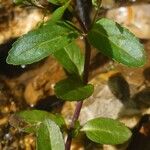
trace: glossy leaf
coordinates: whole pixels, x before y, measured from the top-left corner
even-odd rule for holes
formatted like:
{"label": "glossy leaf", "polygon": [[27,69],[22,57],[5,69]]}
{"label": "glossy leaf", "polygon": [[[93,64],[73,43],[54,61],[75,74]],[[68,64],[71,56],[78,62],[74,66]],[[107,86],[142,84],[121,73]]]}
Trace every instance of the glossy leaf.
{"label": "glossy leaf", "polygon": [[96,48],[102,52],[102,53],[118,62],[128,66],[131,67],[139,67],[144,65],[146,61],[146,58],[143,46],[136,37],[125,28],[120,26],[119,24],[114,22],[111,20],[105,18],[98,20],[94,25],[91,30],[88,34],[88,38],[90,43]]}
{"label": "glossy leaf", "polygon": [[[37,110],[26,110],[28,111],[23,111],[15,114],[12,119],[14,119],[9,123],[13,125],[12,126],[20,128],[26,132],[35,132],[35,130],[39,125],[42,122],[46,119],[49,119],[53,121],[59,126],[61,127],[65,125],[65,123],[64,119],[60,116],[49,113],[45,111]],[[23,125],[24,123],[24,126],[23,127],[19,126],[22,124]]]}
{"label": "glossy leaf", "polygon": [[56,96],[61,99],[71,101],[78,101],[83,100],[87,98],[92,95],[92,94],[94,90],[94,89],[93,85],[89,84],[88,85],[84,85],[80,79],[73,77],[66,79],[59,82],[55,85],[55,88],[54,86]]}
{"label": "glossy leaf", "polygon": [[63,65],[63,66],[69,73],[73,74],[82,75],[84,67],[84,56],[81,52],[80,47],[79,49],[78,45],[74,42],[70,44],[61,50],[56,52],[55,54],[54,52],[54,56],[58,61],[59,63]]}
{"label": "glossy leaf", "polygon": [[69,5],[70,1],[69,0],[66,4],[60,7],[54,11],[50,20],[51,21],[55,22],[56,21],[57,21],[61,19],[65,11]]}
{"label": "glossy leaf", "polygon": [[41,123],[39,128],[38,128],[36,136],[37,136],[37,150],[65,150],[64,142],[62,134],[59,128],[55,123],[55,122],[52,121],[48,119],[45,120]]}
{"label": "glossy leaf", "polygon": [[54,23],[50,23],[39,28],[35,30],[30,32],[17,40],[13,45],[12,49],[9,52],[9,54],[7,58],[7,63],[15,65],[21,65],[30,64],[38,61],[48,56],[63,48],[73,41],[75,39],[78,37],[78,32],[72,27],[67,23],[59,21],[59,22]]}
{"label": "glossy leaf", "polygon": [[84,131],[89,139],[97,143],[106,144],[112,144],[110,145],[120,144],[126,142],[131,136],[131,132],[124,124],[112,119],[108,118],[97,118],[92,120],[91,120],[86,123],[81,130]]}

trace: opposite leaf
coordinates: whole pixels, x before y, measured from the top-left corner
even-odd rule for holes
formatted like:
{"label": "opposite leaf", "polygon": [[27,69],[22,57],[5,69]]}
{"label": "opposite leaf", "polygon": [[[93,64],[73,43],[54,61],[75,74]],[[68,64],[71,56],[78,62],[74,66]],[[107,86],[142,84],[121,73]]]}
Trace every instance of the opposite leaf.
{"label": "opposite leaf", "polygon": [[35,30],[30,32],[17,40],[13,45],[12,49],[9,52],[9,54],[7,58],[7,63],[15,65],[21,65],[30,64],[38,61],[48,56],[63,48],[73,41],[75,39],[78,37],[78,32],[72,27],[68,24],[60,21],[55,23],[50,23],[39,28]]}
{"label": "opposite leaf", "polygon": [[54,11],[50,20],[51,21],[55,22],[56,21],[57,21],[61,19],[65,11],[69,5],[70,1],[69,0],[66,4],[60,7]]}
{"label": "opposite leaf", "polygon": [[54,57],[58,60],[59,63],[63,65],[63,66],[69,73],[73,74],[82,75],[84,67],[84,56],[81,52],[80,48],[78,46],[74,41],[73,43],[71,43],[67,46],[61,50],[54,53]]}
{"label": "opposite leaf", "polygon": [[94,25],[91,30],[88,34],[88,38],[90,43],[104,54],[115,60],[120,63],[121,63],[130,67],[139,67],[144,65],[146,61],[146,58],[143,46],[136,37],[125,28],[121,27],[118,23],[116,23],[111,20],[104,18],[99,20],[94,24]]}
{"label": "opposite leaf", "polygon": [[82,81],[80,79],[73,77],[66,79],[59,82],[55,85],[55,88],[54,86],[56,96],[61,99],[71,101],[78,101],[83,100],[89,97],[93,93],[94,89],[93,85],[89,84],[88,85],[84,85]]}
{"label": "opposite leaf", "polygon": [[37,136],[37,150],[65,150],[64,142],[62,134],[58,126],[52,121],[48,119],[47,119],[41,123],[39,128],[38,129],[36,134]]}
{"label": "opposite leaf", "polygon": [[24,2],[26,0],[13,0],[13,3],[18,4],[20,4]]}
{"label": "opposite leaf", "polygon": [[19,112],[14,115],[10,118],[10,124],[15,127],[25,131],[26,132],[35,132],[36,128],[38,127],[40,123],[44,121],[45,119],[49,119],[53,121],[59,126],[61,127],[65,125],[65,123],[64,119],[60,116],[49,113],[45,111],[37,110],[29,110],[25,111]]}
{"label": "opposite leaf", "polygon": [[92,5],[96,8],[94,9],[98,9],[99,5],[100,5],[102,0],[92,0]]}
{"label": "opposite leaf", "polygon": [[61,5],[65,4],[68,0],[48,0],[48,2],[49,2],[56,5]]}
{"label": "opposite leaf", "polygon": [[89,139],[97,143],[105,144],[109,144],[113,145],[117,144],[121,144],[127,141],[131,136],[131,132],[124,124],[112,119],[108,118],[98,118],[91,120],[86,123],[81,130],[84,131]]}

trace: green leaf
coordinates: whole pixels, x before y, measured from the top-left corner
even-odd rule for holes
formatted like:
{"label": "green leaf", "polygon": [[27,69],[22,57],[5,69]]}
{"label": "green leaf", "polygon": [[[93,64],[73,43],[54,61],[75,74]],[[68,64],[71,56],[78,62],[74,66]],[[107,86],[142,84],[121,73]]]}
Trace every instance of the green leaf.
{"label": "green leaf", "polygon": [[54,53],[54,57],[58,60],[59,63],[63,65],[63,66],[69,73],[73,74],[82,75],[84,67],[84,56],[81,52],[80,48],[78,46],[74,41],[73,43],[71,43],[67,46],[61,50]]}
{"label": "green leaf", "polygon": [[30,32],[17,40],[13,45],[12,49],[9,52],[9,54],[7,58],[7,63],[10,64],[18,65],[29,64],[36,62],[46,57],[65,47],[75,39],[78,37],[78,32],[71,26],[67,23],[60,21],[55,23],[50,23],[39,28],[35,30]]}
{"label": "green leaf", "polygon": [[65,150],[65,148],[62,134],[58,126],[52,121],[48,119],[44,120],[40,125],[40,126],[37,131],[37,143],[36,141],[37,145],[37,150]]}
{"label": "green leaf", "polygon": [[61,19],[65,11],[69,5],[70,3],[70,2],[69,0],[66,4],[60,7],[54,11],[50,20],[51,21],[55,22]]}
{"label": "green leaf", "polygon": [[65,4],[68,0],[49,0],[47,1],[55,5],[61,5]]}
{"label": "green leaf", "polygon": [[80,122],[78,121],[76,121],[74,127],[74,128],[71,133],[72,138],[73,138],[77,137],[80,131],[81,127]]}
{"label": "green leaf", "polygon": [[71,78],[68,78],[57,83],[54,88],[56,96],[61,99],[71,101],[78,101],[83,100],[87,98],[92,95],[92,94],[94,90],[94,86],[90,84],[87,85],[83,84],[83,83],[80,79],[73,77],[69,77]]}
{"label": "green leaf", "polygon": [[[65,125],[65,121],[64,120],[61,116],[52,114],[45,111],[37,110],[26,110],[28,111],[23,111],[15,114],[12,119],[13,119],[12,124],[13,126],[21,128],[26,132],[35,132],[35,130],[39,125],[42,122],[46,119],[50,119],[54,121],[57,125],[61,127]],[[19,127],[21,122],[23,124],[25,125],[23,127]],[[16,121],[14,125],[14,121],[17,117],[17,123]],[[11,125],[11,122],[10,123]]]}
{"label": "green leaf", "polygon": [[94,25],[88,34],[88,38],[90,43],[104,54],[115,60],[120,63],[121,63],[130,67],[139,67],[144,65],[146,61],[146,58],[143,46],[136,37],[125,28],[120,26],[119,24],[114,22],[111,20],[104,18],[99,20],[94,24]]}
{"label": "green leaf", "polygon": [[18,4],[20,4],[24,2],[26,0],[13,0],[13,3]]}
{"label": "green leaf", "polygon": [[92,4],[95,8],[96,10],[99,8],[99,4],[100,5],[102,0],[92,0]]}
{"label": "green leaf", "polygon": [[127,141],[131,136],[131,132],[124,124],[112,119],[108,118],[97,118],[92,120],[91,120],[86,123],[81,130],[82,131],[84,131],[89,139],[97,143],[105,144],[109,144],[113,145],[117,144],[121,144]]}

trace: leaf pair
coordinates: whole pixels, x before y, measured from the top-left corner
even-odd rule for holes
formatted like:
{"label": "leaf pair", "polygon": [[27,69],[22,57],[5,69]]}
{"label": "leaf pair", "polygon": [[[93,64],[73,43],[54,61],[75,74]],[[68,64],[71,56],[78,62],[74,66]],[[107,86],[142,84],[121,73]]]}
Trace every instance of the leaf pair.
{"label": "leaf pair", "polygon": [[[37,138],[37,150],[50,150],[48,149],[55,150],[64,150],[64,141],[59,127],[61,127],[65,125],[65,123],[62,117],[51,114],[44,111],[36,110],[33,110],[29,111],[25,111],[18,113],[11,119],[10,124],[18,128],[19,126],[20,125],[24,123],[25,126],[19,129],[23,129],[26,132],[34,132]],[[90,120],[81,127],[78,122],[75,127],[74,131],[71,136],[77,136],[77,135],[80,131],[85,132],[88,138],[94,142],[102,144],[119,144],[123,143],[128,140],[131,136],[131,132],[130,131],[124,124],[112,119],[106,118],[97,118]],[[13,122],[16,121],[15,123]]]}
{"label": "leaf pair", "polygon": [[[61,22],[50,23],[36,30],[30,32],[19,39],[13,46],[9,53],[7,60],[8,63],[16,65],[27,64],[33,63],[38,61],[46,57],[51,54],[53,54],[57,51],[65,48],[77,38],[81,34],[71,26],[66,23],[61,21]],[[145,65],[146,58],[143,47],[135,36],[126,29],[122,27],[118,24],[108,19],[101,19],[97,21],[89,32],[87,36],[90,43],[104,54],[117,61],[121,63],[130,67],[137,67]],[[74,45],[73,43],[73,47],[75,47]],[[74,53],[72,49],[72,53]],[[71,50],[71,45],[70,48]]]}

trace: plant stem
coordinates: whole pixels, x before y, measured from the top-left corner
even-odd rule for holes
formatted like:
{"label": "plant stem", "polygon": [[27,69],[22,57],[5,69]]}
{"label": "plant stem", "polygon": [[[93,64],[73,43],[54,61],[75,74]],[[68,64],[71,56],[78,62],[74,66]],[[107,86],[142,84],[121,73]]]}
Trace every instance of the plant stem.
{"label": "plant stem", "polygon": [[[86,8],[90,7],[90,5],[89,0],[76,0],[78,13],[79,13],[79,17],[78,15],[77,18],[80,24],[84,31],[85,32],[87,33],[90,26],[90,13],[89,9]],[[75,124],[79,117],[80,113],[83,103],[83,101],[79,101],[76,106],[72,119],[69,130],[68,135],[66,142],[65,147],[66,150],[70,150],[71,146],[72,138],[72,134],[71,134],[74,128]],[[85,61],[84,65],[83,80],[84,84],[87,84],[88,82],[89,73],[89,69],[91,53],[91,45],[89,43],[87,38],[85,37],[84,36],[85,48]],[[86,7],[85,8],[85,3],[87,3]]]}
{"label": "plant stem", "polygon": [[[75,124],[76,121],[78,120],[80,113],[82,107],[83,101],[79,101],[79,103],[78,101],[74,112],[70,126],[69,132],[68,135],[65,146],[66,148],[66,150],[70,150],[72,140],[72,136],[71,133],[74,128]],[[85,59],[84,72],[83,77],[83,81],[86,85],[88,83],[89,69],[90,60],[91,52],[91,47],[87,39],[85,37]]]}
{"label": "plant stem", "polygon": [[95,22],[97,18],[99,12],[99,8],[100,10],[102,0],[99,0],[98,6],[96,12],[92,21],[91,25],[92,27]]}

